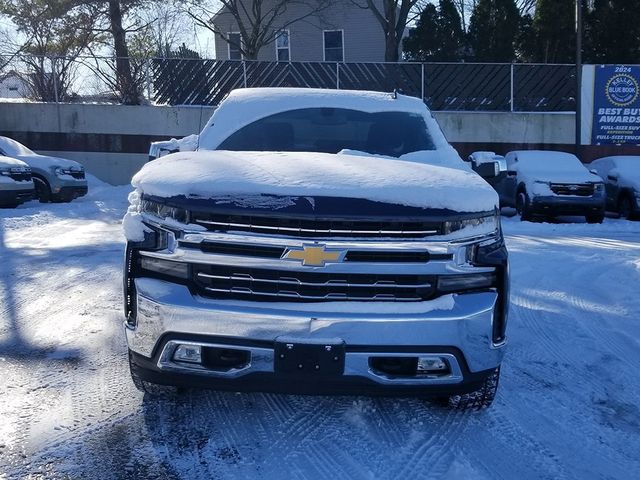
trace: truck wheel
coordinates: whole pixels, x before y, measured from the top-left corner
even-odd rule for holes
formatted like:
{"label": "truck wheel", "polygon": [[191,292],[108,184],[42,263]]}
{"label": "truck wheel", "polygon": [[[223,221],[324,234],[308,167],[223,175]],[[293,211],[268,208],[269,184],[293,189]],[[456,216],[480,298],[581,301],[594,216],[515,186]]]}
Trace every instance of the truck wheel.
{"label": "truck wheel", "polygon": [[138,372],[138,366],[133,362],[131,352],[129,350],[129,367],[132,380],[136,388],[140,391],[151,396],[166,398],[172,397],[179,393],[179,389],[177,387],[155,384],[142,379]]}
{"label": "truck wheel", "polygon": [[51,201],[51,191],[50,187],[46,181],[46,180],[37,177],[33,177],[34,187],[35,185],[36,194],[38,198],[40,203],[47,203]]}
{"label": "truck wheel", "polygon": [[618,210],[621,218],[624,218],[629,220],[633,220],[632,207],[632,201],[628,195],[623,195],[620,199],[618,203]]}
{"label": "truck wheel", "polygon": [[597,214],[593,215],[588,215],[585,217],[588,224],[601,224],[604,220],[604,214]]}
{"label": "truck wheel", "polygon": [[459,410],[478,410],[489,407],[495,398],[499,381],[500,371],[500,367],[498,367],[484,382],[482,386],[478,390],[460,395],[449,396],[447,405],[449,408]]}
{"label": "truck wheel", "polygon": [[530,221],[532,217],[530,210],[529,201],[526,191],[522,190],[518,195],[516,201],[516,209],[518,214],[520,215],[521,221]]}

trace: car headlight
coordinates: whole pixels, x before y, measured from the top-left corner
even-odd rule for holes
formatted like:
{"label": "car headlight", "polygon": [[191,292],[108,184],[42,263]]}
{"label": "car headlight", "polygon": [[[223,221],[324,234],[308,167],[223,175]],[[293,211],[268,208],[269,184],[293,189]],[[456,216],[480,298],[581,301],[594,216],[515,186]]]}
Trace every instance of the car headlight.
{"label": "car headlight", "polygon": [[141,199],[140,210],[144,213],[150,214],[162,219],[169,218],[181,223],[185,224],[189,223],[189,212],[185,209],[171,206],[151,200],[145,199]]}
{"label": "car headlight", "polygon": [[183,279],[189,279],[189,264],[182,262],[172,261],[161,259],[142,256],[140,259],[140,267],[143,271],[156,273],[161,275]]}
{"label": "car headlight", "polygon": [[11,169],[7,168],[5,169],[0,169],[0,175],[6,176],[10,176],[12,172],[11,173]]}
{"label": "car headlight", "polygon": [[496,211],[494,213],[478,217],[466,219],[448,221],[444,222],[443,229],[443,233],[445,235],[468,228],[472,228],[477,229],[479,234],[496,232],[499,228],[499,217]]}
{"label": "car headlight", "polygon": [[594,185],[594,192],[597,193],[604,193],[605,189],[605,187],[604,183],[598,183]]}

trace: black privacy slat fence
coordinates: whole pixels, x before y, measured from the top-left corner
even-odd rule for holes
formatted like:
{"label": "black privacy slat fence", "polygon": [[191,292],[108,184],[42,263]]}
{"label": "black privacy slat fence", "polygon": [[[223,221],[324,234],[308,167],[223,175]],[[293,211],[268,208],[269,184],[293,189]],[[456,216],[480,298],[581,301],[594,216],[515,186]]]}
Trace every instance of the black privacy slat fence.
{"label": "black privacy slat fence", "polygon": [[225,61],[171,58],[167,59],[153,59],[151,98],[155,103],[174,105],[217,105],[232,89],[246,87],[297,87],[366,90],[391,92],[395,90],[423,99],[433,111],[524,111],[539,112],[574,111],[576,90],[575,65],[526,64],[432,63],[360,63]]}
{"label": "black privacy slat fence", "polygon": [[[428,63],[360,63],[237,61],[190,58],[158,58],[128,57],[132,76],[129,84],[118,77],[118,63],[115,58],[90,56],[68,57],[18,54],[10,57],[0,57],[0,97],[22,98],[44,102],[95,102],[209,106],[218,105],[232,89],[247,87],[290,87],[367,90],[386,92],[398,91],[424,100],[431,109],[437,111],[552,112],[575,111],[576,83],[576,65],[556,64]],[[128,91],[122,91],[122,84],[134,87]]]}

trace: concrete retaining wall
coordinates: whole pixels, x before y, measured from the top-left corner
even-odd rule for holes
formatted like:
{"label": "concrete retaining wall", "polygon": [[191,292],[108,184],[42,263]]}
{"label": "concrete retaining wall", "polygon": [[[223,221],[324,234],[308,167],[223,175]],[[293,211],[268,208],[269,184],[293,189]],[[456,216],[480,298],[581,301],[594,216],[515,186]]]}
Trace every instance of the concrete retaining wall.
{"label": "concrete retaining wall", "polygon": [[[73,159],[82,162],[88,171],[103,180],[113,184],[126,184],[147,159],[148,146],[151,141],[180,137],[199,132],[214,111],[212,107],[123,106],[119,105],[80,104],[2,103],[0,107],[0,135],[12,137],[39,152]],[[574,113],[547,113],[435,112],[446,136],[463,157],[476,150],[491,150],[501,154],[514,149],[551,149],[574,151]],[[581,153],[587,160],[610,152],[640,154],[636,146],[630,149],[585,147]]]}

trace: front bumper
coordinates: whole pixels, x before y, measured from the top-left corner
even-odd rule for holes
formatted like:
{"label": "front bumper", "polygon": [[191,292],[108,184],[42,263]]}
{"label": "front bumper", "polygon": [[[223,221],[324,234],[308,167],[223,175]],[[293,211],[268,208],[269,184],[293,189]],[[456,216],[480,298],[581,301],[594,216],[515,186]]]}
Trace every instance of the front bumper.
{"label": "front bumper", "polygon": [[[346,346],[344,375],[322,382],[329,392],[349,391],[349,384],[362,393],[375,390],[392,391],[397,394],[406,391],[444,389],[449,392],[470,390],[500,364],[504,353],[504,342],[494,346],[491,333],[498,294],[492,291],[450,295],[407,307],[388,303],[339,305],[329,302],[321,306],[279,303],[272,304],[232,301],[215,301],[193,296],[186,287],[156,279],[138,278],[135,282],[137,313],[136,327],[126,326],[127,341],[135,364],[148,380],[161,383],[247,390],[272,390],[267,386],[283,383],[286,391],[292,391],[290,379],[279,378],[274,371],[274,342],[280,337],[294,338],[301,342],[316,342],[325,339],[340,339]],[[173,361],[172,355],[178,343],[193,342],[204,345],[230,345],[252,352],[249,367],[233,373],[194,369],[180,362]],[[450,367],[449,375],[434,377],[411,377],[393,378],[373,372],[369,366],[369,359],[381,355],[394,357],[435,355],[446,359]],[[323,390],[317,381],[311,381],[310,389],[315,392]],[[297,382],[303,390],[306,377]]]}
{"label": "front bumper", "polygon": [[30,188],[25,188],[10,190],[0,190],[0,205],[13,205],[20,204],[35,198],[35,191],[32,183]]}
{"label": "front bumper", "polygon": [[65,186],[59,187],[58,191],[53,194],[56,199],[62,201],[70,201],[80,197],[85,196],[88,192],[88,187],[85,181],[85,185],[79,185]]}
{"label": "front bumper", "polygon": [[605,197],[599,197],[558,196],[534,196],[531,200],[531,209],[533,214],[560,215],[603,215],[605,210]]}

